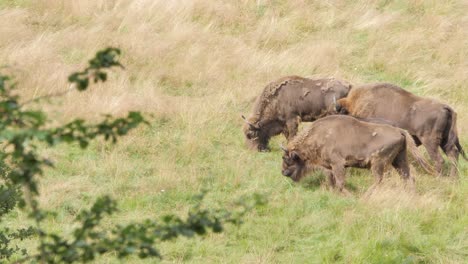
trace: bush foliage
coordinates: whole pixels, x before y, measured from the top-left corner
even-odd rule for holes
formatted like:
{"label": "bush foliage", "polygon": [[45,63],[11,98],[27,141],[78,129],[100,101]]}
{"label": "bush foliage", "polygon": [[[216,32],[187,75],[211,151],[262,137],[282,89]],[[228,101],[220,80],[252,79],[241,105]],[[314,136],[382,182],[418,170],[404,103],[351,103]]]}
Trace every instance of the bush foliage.
{"label": "bush foliage", "polygon": [[[53,167],[54,163],[38,154],[42,148],[53,147],[61,143],[78,143],[81,148],[86,148],[92,140],[99,138],[116,143],[118,138],[125,135],[142,124],[150,124],[139,112],[131,112],[124,118],[115,118],[108,115],[99,123],[93,124],[79,118],[59,127],[50,127],[46,113],[31,107],[44,99],[62,95],[63,93],[54,94],[21,103],[21,97],[14,93],[16,85],[9,76],[0,75],[0,140],[3,146],[0,155],[1,168],[0,203],[0,262],[20,257],[16,262],[24,262],[34,260],[44,263],[62,263],[85,262],[93,260],[98,256],[108,252],[115,252],[119,259],[134,254],[141,258],[161,256],[156,246],[158,242],[174,239],[179,236],[191,237],[195,235],[203,235],[210,231],[217,233],[222,231],[225,223],[240,224],[240,217],[263,199],[256,195],[253,204],[248,199],[236,204],[236,209],[207,209],[202,206],[203,193],[196,197],[197,202],[185,218],[174,215],[164,215],[160,221],[148,219],[138,223],[111,226],[103,225],[103,220],[118,211],[117,202],[108,196],[99,197],[89,209],[80,211],[75,219],[77,226],[70,235],[51,233],[41,227],[41,222],[54,212],[43,210],[38,201],[40,193],[38,183],[44,175],[44,167]],[[84,71],[72,73],[67,80],[79,91],[86,91],[91,83],[106,82],[108,70],[114,67],[123,67],[117,59],[121,50],[114,48],[108,48],[97,53]],[[29,217],[34,221],[35,225],[15,230],[2,226],[2,220],[18,207],[30,213]],[[30,254],[17,243],[25,239],[37,239],[37,253]]]}

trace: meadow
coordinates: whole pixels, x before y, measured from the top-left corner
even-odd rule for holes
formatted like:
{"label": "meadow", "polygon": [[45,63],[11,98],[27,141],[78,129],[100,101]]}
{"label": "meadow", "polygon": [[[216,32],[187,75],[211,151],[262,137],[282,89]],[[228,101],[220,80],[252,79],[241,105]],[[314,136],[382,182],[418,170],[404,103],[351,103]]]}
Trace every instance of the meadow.
{"label": "meadow", "polygon": [[[362,0],[358,1],[258,0],[221,1],[185,0],[91,0],[69,1],[47,0],[0,0],[0,72],[15,75],[21,95],[28,99],[69,89],[66,76],[83,67],[97,50],[113,45],[123,50],[121,61],[125,69],[112,71],[106,83],[96,85],[84,94],[74,91],[41,106],[58,124],[77,117],[100,121],[103,114],[124,115],[131,110],[141,111],[148,116],[152,126],[139,128],[115,145],[97,141],[84,151],[75,145],[43,150],[45,154],[56,162],[56,168],[48,170],[40,185],[42,206],[58,211],[58,215],[46,221],[46,229],[68,232],[73,228],[72,220],[78,211],[88,207],[98,195],[109,194],[118,200],[121,211],[108,219],[108,223],[126,223],[174,212],[183,215],[193,203],[192,197],[204,189],[210,190],[205,203],[209,206],[228,204],[245,194],[260,193],[266,195],[269,204],[246,215],[242,226],[227,226],[225,232],[201,238],[175,240],[160,244],[163,263],[466,263],[468,259],[468,162],[460,159],[460,180],[444,177],[436,178],[412,167],[417,186],[416,194],[405,190],[395,172],[389,171],[381,188],[369,197],[361,197],[374,180],[368,170],[348,170],[347,185],[354,197],[346,197],[326,189],[324,176],[315,172],[298,184],[281,175],[281,151],[278,145],[286,140],[280,135],[271,142],[272,152],[258,153],[247,149],[242,132],[241,114],[249,114],[255,98],[269,82],[286,75],[342,78],[355,85],[373,82],[391,82],[416,94],[440,100],[452,106],[458,114],[458,130],[462,144],[468,152],[468,2],[461,0]],[[95,263],[152,263],[156,261],[131,258],[119,261],[110,253]],[[18,209],[6,222],[14,228],[27,224],[26,214]],[[34,243],[26,240],[23,245],[32,248]]]}

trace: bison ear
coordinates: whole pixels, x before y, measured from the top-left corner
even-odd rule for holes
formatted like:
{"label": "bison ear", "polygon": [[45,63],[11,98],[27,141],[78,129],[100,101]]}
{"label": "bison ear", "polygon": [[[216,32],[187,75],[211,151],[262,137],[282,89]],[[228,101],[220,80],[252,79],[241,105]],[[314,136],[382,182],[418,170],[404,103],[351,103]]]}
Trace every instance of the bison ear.
{"label": "bison ear", "polygon": [[296,161],[301,160],[301,158],[299,154],[295,151],[292,151],[290,154],[291,159]]}

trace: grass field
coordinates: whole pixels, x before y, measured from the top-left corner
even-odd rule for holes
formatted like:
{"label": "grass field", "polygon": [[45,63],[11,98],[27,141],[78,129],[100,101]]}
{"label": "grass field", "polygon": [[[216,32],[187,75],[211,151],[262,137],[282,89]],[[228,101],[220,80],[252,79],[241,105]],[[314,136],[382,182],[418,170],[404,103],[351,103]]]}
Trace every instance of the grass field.
{"label": "grass field", "polygon": [[[94,198],[102,194],[109,194],[118,199],[121,210],[108,221],[112,223],[124,223],[173,212],[184,214],[193,202],[191,197],[208,187],[207,206],[224,205],[243,195],[258,192],[268,196],[268,205],[248,214],[240,227],[229,226],[224,233],[211,235],[203,239],[181,239],[160,245],[164,263],[466,263],[468,259],[468,162],[460,160],[460,181],[431,177],[413,169],[417,182],[417,193],[407,193],[395,173],[390,171],[381,189],[365,199],[361,196],[374,181],[368,170],[348,170],[348,186],[355,196],[345,197],[327,190],[320,174],[314,174],[297,184],[280,175],[281,151],[277,145],[285,139],[280,136],[271,141],[272,153],[249,152],[244,143],[241,114],[249,114],[254,99],[268,82],[285,75],[338,77],[355,84],[383,81],[399,85],[419,95],[435,98],[448,103],[458,112],[458,130],[463,146],[468,150],[468,5],[464,0],[364,0],[360,1],[340,0],[318,1],[297,0],[217,1],[191,0],[84,0],[76,1],[42,0],[0,0],[0,60],[1,72],[15,74],[21,92],[26,99],[68,89],[67,77],[72,71],[81,69],[97,50],[109,46],[119,47],[124,52],[121,60],[127,69],[113,71],[105,84],[96,85],[86,93],[72,92],[43,107],[57,123],[79,117],[97,120],[105,113],[121,115],[132,109],[151,114],[152,127],[142,127],[114,145],[98,142],[83,152],[78,146],[64,146],[44,152],[55,161],[57,168],[48,172],[41,182],[41,204],[60,213],[47,222],[47,228],[67,232],[73,228],[72,220],[80,209],[88,208]],[[95,263],[151,263],[155,261],[132,258],[119,261],[110,253]],[[12,227],[25,225],[25,212],[17,211],[7,221]]]}

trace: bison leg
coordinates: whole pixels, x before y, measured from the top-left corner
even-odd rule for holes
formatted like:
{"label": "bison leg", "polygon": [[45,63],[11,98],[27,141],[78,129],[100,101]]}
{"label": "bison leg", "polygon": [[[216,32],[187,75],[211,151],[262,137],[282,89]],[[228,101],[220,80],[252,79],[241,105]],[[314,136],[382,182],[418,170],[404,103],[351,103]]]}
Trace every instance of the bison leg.
{"label": "bison leg", "polygon": [[443,158],[439,151],[439,144],[440,140],[428,140],[422,139],[422,143],[423,145],[426,149],[431,159],[434,162],[435,168],[438,174],[441,175],[442,172]]}
{"label": "bison leg", "polygon": [[346,195],[351,195],[351,193],[347,190],[346,190],[344,185],[345,183],[345,169],[344,165],[338,164],[332,166],[332,175],[334,179],[336,188],[338,189],[338,191]]}
{"label": "bison leg", "polygon": [[291,118],[293,119],[289,119],[286,123],[286,125],[283,132],[284,135],[288,141],[288,142],[293,138],[294,138],[297,133],[298,129],[298,122],[296,118]]}
{"label": "bison leg", "polygon": [[374,191],[381,183],[383,179],[383,174],[385,166],[385,164],[383,161],[379,160],[372,162],[371,169],[373,175],[375,179],[374,183],[366,192],[365,196],[367,196],[371,195]]}
{"label": "bison leg", "polygon": [[327,169],[323,168],[322,170],[328,181],[328,183],[331,189],[334,189],[336,186],[336,181],[334,176],[332,172],[333,171],[331,171]]}
{"label": "bison leg", "polygon": [[447,154],[451,162],[451,166],[450,175],[452,177],[458,178],[458,158],[459,154],[458,150],[453,150]]}
{"label": "bison leg", "polygon": [[404,148],[401,152],[397,154],[397,155],[392,163],[392,165],[397,171],[401,177],[405,182],[405,184],[409,184],[410,187],[413,191],[415,187],[415,181],[414,177],[410,174],[410,170],[407,157],[406,148]]}

